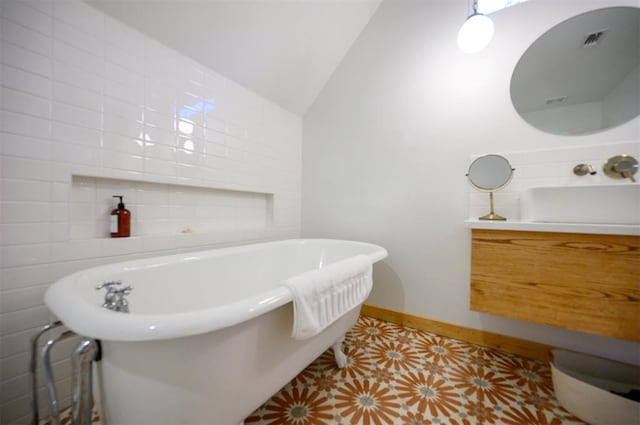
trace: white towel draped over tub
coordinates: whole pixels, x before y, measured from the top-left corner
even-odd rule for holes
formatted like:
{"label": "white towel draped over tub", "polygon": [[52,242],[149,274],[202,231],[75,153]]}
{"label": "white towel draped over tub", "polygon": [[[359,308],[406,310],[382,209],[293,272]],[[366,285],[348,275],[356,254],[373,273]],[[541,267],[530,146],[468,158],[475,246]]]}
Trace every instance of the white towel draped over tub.
{"label": "white towel draped over tub", "polygon": [[300,340],[309,338],[319,333],[350,310],[362,303],[368,296],[372,288],[372,264],[368,257],[361,254],[329,265],[323,268],[315,270],[290,278],[282,283],[293,293],[294,316],[292,338]]}

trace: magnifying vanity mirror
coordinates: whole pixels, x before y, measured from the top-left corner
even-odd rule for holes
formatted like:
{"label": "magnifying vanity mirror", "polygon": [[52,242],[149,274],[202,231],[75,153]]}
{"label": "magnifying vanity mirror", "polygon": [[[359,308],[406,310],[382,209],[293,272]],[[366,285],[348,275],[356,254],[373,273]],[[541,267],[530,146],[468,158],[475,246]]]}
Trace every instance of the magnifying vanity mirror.
{"label": "magnifying vanity mirror", "polygon": [[640,113],[640,7],[611,7],[591,11],[571,18],[557,25],[539,37],[526,51],[520,59],[512,75],[510,91],[513,105],[522,118],[535,127],[551,134],[566,135],[593,133],[621,125],[637,117]]}
{"label": "magnifying vanity mirror", "polygon": [[508,184],[512,177],[515,170],[511,165],[507,159],[499,155],[491,154],[476,158],[469,167],[468,173],[466,174],[470,183],[475,189],[486,192],[488,191],[490,196],[490,212],[486,215],[478,218],[481,220],[492,220],[503,221],[507,219],[499,215],[495,214],[494,209],[493,192],[501,189]]}

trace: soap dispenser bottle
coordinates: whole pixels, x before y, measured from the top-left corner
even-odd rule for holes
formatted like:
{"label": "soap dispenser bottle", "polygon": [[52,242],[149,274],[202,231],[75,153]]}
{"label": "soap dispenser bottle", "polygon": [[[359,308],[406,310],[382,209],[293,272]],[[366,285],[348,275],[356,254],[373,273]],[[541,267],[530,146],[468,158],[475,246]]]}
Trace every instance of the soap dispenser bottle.
{"label": "soap dispenser bottle", "polygon": [[123,196],[112,196],[115,198],[119,198],[119,202],[116,209],[111,210],[110,225],[111,238],[124,237],[130,237],[130,222],[131,214],[129,210],[125,208],[123,201]]}

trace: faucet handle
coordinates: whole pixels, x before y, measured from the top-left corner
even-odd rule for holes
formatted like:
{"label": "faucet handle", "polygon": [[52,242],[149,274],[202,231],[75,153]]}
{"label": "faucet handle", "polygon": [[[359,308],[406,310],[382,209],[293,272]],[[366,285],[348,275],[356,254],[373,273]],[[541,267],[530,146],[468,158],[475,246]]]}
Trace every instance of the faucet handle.
{"label": "faucet handle", "polygon": [[124,287],[120,287],[112,290],[111,292],[118,294],[125,295],[129,295],[133,289],[129,284],[128,286]]}
{"label": "faucet handle", "polygon": [[638,171],[638,162],[634,157],[627,155],[618,155],[608,159],[603,168],[606,175],[612,178],[621,179],[629,178],[633,182],[635,182],[634,174]]}
{"label": "faucet handle", "polygon": [[622,177],[625,178],[629,178],[634,184],[636,181],[632,173],[625,172],[621,172]]}
{"label": "faucet handle", "polygon": [[129,295],[133,289],[130,285],[123,287],[121,281],[111,281],[109,282],[105,282],[95,287],[97,291],[103,288],[107,288],[107,294]]}
{"label": "faucet handle", "polygon": [[122,282],[120,281],[106,281],[108,282],[104,282],[101,284],[97,285],[95,289],[98,290],[105,288],[106,288],[108,292],[112,292],[115,290],[111,287],[118,285],[118,286],[122,284]]}

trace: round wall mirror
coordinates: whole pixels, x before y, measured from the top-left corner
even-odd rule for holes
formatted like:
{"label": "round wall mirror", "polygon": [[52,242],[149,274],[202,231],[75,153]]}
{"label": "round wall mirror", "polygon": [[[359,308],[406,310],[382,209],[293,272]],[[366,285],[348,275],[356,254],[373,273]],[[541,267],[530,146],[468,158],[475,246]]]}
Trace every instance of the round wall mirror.
{"label": "round wall mirror", "polygon": [[507,219],[494,213],[493,192],[502,188],[511,180],[514,170],[508,160],[500,155],[491,154],[479,157],[473,161],[469,167],[467,175],[470,184],[475,188],[482,191],[488,191],[490,194],[490,212],[486,215],[478,218],[481,220],[505,220]]}
{"label": "round wall mirror", "polygon": [[627,122],[640,114],[640,7],[611,7],[588,12],[569,19],[555,26],[538,38],[527,50],[519,61],[512,75],[510,91],[513,105],[522,118],[535,127],[546,132],[561,135],[572,135],[598,132]]}

